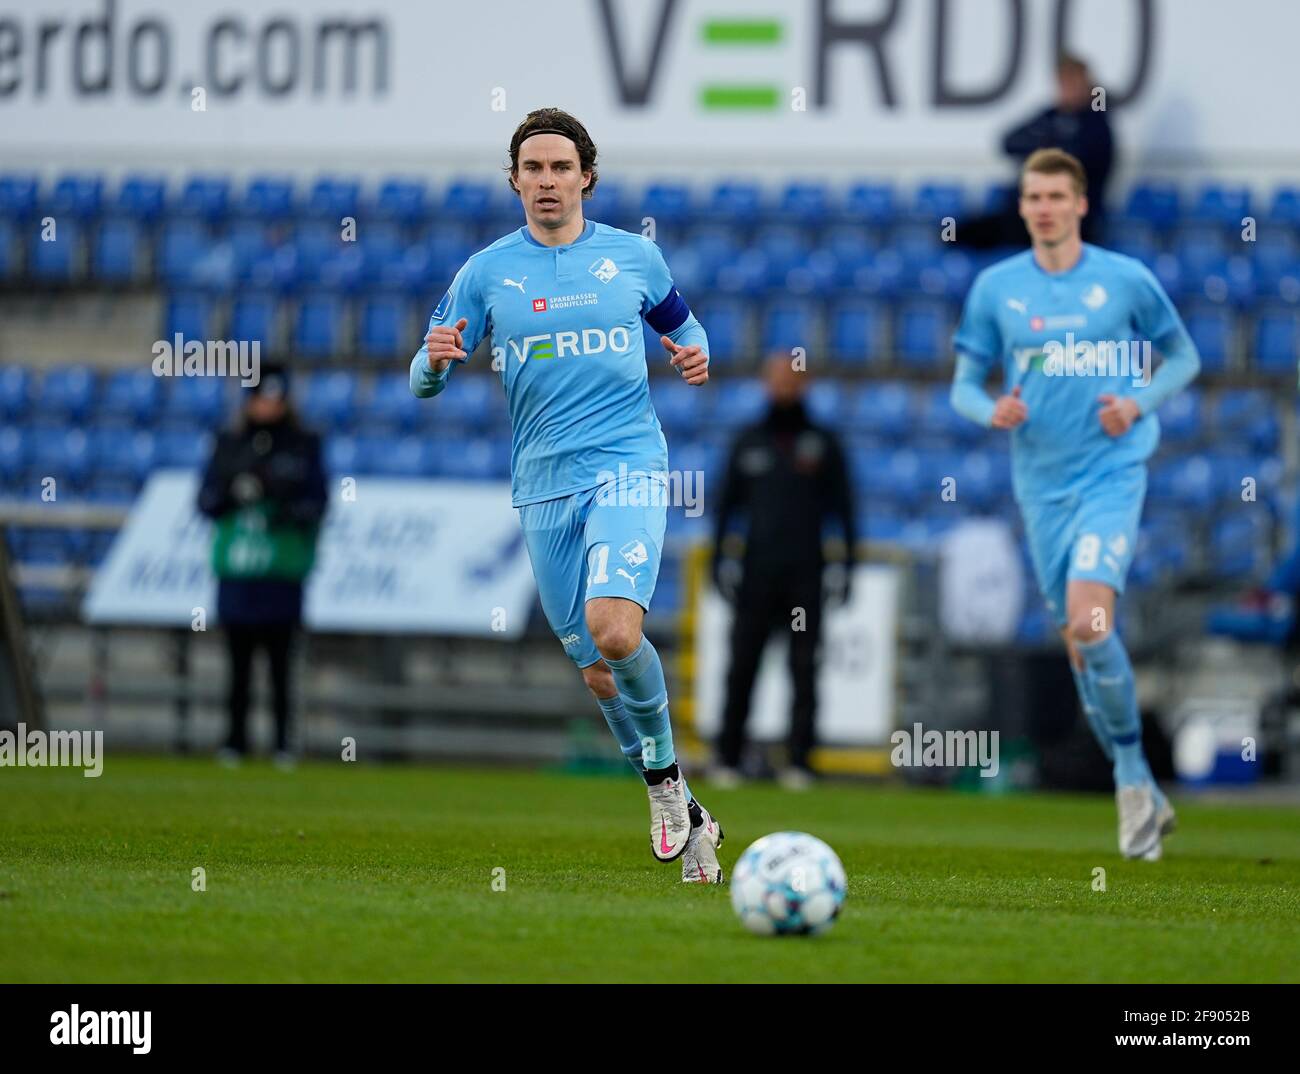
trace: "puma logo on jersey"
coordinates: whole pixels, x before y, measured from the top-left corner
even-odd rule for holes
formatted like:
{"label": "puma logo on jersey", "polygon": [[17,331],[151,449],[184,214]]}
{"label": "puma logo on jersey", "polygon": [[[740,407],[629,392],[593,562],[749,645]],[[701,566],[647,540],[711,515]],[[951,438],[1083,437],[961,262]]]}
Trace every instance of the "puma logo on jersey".
{"label": "puma logo on jersey", "polygon": [[639,575],[639,570],[634,577],[634,575],[629,573],[622,568],[618,568],[615,573],[628,579],[635,591],[637,578]]}
{"label": "puma logo on jersey", "polygon": [[517,287],[520,290],[521,294],[525,294],[524,283],[528,277],[524,276],[517,282],[508,278],[503,279],[503,284],[507,286]]}
{"label": "puma logo on jersey", "polygon": [[1005,304],[1011,309],[1018,312],[1023,315],[1027,313],[1027,309],[1025,304],[1023,301],[1015,299],[1008,299]]}

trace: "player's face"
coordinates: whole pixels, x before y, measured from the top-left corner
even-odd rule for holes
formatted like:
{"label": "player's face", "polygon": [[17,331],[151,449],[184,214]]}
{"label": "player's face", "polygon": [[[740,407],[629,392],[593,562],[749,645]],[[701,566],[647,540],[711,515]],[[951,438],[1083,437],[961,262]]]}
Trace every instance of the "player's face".
{"label": "player's face", "polygon": [[1029,172],[1023,177],[1020,201],[1020,214],[1035,245],[1053,246],[1080,236],[1081,222],[1087,211],[1087,198],[1076,193],[1069,174],[1048,174]]}
{"label": "player's face", "polygon": [[515,179],[527,218],[533,223],[548,229],[561,228],[571,221],[580,208],[583,191],[590,179],[590,172],[582,172],[576,146],[571,139],[557,134],[538,134],[525,139],[520,145]]}

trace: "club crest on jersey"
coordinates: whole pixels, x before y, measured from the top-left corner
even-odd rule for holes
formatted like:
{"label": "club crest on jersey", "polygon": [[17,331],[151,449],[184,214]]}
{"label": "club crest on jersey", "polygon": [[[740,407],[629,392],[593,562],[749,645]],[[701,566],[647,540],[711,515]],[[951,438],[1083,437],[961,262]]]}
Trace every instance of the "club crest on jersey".
{"label": "club crest on jersey", "polygon": [[589,268],[590,273],[603,283],[608,283],[618,274],[619,270],[613,261],[607,257],[603,257],[596,260]]}
{"label": "club crest on jersey", "polygon": [[634,539],[623,546],[619,551],[630,567],[635,568],[640,566],[646,562],[648,558],[646,547],[640,539]]}
{"label": "club crest on jersey", "polygon": [[1095,284],[1083,295],[1081,300],[1085,306],[1091,310],[1096,310],[1105,304],[1108,299],[1108,295],[1104,288],[1099,284]]}
{"label": "club crest on jersey", "polygon": [[448,289],[438,304],[433,313],[433,318],[436,320],[442,318],[446,315],[450,308],[452,300],[452,290]]}
{"label": "club crest on jersey", "polygon": [[547,309],[547,299],[545,298],[533,299],[532,306],[534,312],[545,312]]}

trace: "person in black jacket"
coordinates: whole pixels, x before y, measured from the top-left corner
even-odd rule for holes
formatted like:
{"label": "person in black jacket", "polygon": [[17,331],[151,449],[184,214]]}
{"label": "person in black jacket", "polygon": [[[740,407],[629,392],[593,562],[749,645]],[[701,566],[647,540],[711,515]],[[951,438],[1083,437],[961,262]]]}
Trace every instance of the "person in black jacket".
{"label": "person in black jacket", "polygon": [[270,666],[275,724],[276,764],[291,766],[290,723],[290,652],[302,615],[303,581],[313,565],[317,532],[328,502],[319,437],[301,426],[288,398],[289,378],[283,367],[265,365],[259,383],[248,391],[238,428],[220,435],[204,474],[198,500],[199,511],[217,521],[212,566],[219,579],[217,617],[226,632],[229,656],[229,734],[220,758],[234,764],[247,752],[247,721],[253,653],[264,649]]}
{"label": "person in black jacket", "polygon": [[[1114,162],[1114,145],[1107,109],[1093,106],[1096,82],[1085,61],[1070,55],[1062,55],[1057,62],[1057,97],[1055,102],[1006,133],[1001,148],[1019,164],[1038,149],[1053,147],[1064,150],[1078,159],[1084,168],[1090,210],[1083,222],[1083,239],[1088,242],[1099,242],[1103,236],[1107,186]],[[1028,245],[1028,236],[1014,204],[1008,204],[1001,212],[969,222],[965,228],[958,227],[958,241],[976,248]]]}
{"label": "person in black jacket", "polygon": [[[823,584],[829,581],[835,603],[848,601],[856,536],[851,488],[844,453],[834,433],[812,422],[802,401],[809,374],[794,370],[788,354],[771,357],[764,372],[771,406],[762,420],[742,431],[732,447],[716,519],[713,565],[714,584],[735,607],[724,714],[714,778],[724,783],[737,783],[751,694],[764,646],[774,629],[789,630],[791,672],[794,690],[789,739],[789,767],[781,773],[782,784],[794,788],[806,787],[813,777],[808,761],[814,742],[816,660],[822,622]],[[846,561],[827,571],[823,527],[828,518],[838,521],[847,548]],[[749,519],[740,562],[724,555],[731,522],[743,512]]]}

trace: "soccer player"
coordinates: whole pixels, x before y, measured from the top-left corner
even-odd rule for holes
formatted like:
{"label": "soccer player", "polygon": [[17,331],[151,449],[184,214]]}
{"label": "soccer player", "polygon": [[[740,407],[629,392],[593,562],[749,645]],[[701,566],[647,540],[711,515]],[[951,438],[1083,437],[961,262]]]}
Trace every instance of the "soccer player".
{"label": "soccer player", "polygon": [[682,860],[683,882],[722,883],[717,853],[723,830],[691,793],[675,757],[664,672],[657,652],[641,630],[659,572],[668,496],[666,443],[650,399],[641,319],[659,334],[673,366],[694,387],[708,381],[708,337],[675,287],[658,246],[644,237],[583,219],[582,205],[597,184],[596,148],[581,122],[557,108],[531,111],[515,131],[509,146],[508,182],[521,200],[527,224],[470,257],[432,314],[427,338],[411,362],[410,389],[421,398],[443,392],[455,362],[464,362],[490,331],[493,366],[502,379],[512,426],[512,491],[547,621],[584,678],[627,759],[647,784],[651,816],[651,850],[659,861]]}
{"label": "soccer player", "polygon": [[[954,338],[957,360],[950,400],[960,413],[984,426],[1011,431],[1014,493],[1020,506],[1039,587],[1067,646],[1083,711],[1114,771],[1121,852],[1125,857],[1159,860],[1162,836],[1173,830],[1174,812],[1153,779],[1141,746],[1141,727],[1131,661],[1114,627],[1115,597],[1122,592],[1136,540],[1146,486],[1146,462],[1159,440],[1156,406],[1194,379],[1200,359],[1174,307],[1152,274],[1138,261],[1081,241],[1081,222],[1088,210],[1084,172],[1077,158],[1049,147],[1026,159],[1020,178],[1020,213],[1031,236],[1031,249],[991,266],[976,277]],[[1002,368],[1006,390],[995,401],[982,385],[995,364]],[[1151,376],[1150,348],[1160,351],[1161,365]]]}

